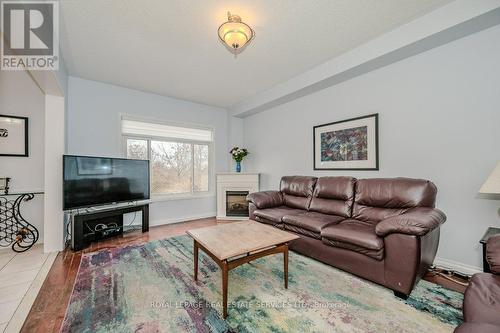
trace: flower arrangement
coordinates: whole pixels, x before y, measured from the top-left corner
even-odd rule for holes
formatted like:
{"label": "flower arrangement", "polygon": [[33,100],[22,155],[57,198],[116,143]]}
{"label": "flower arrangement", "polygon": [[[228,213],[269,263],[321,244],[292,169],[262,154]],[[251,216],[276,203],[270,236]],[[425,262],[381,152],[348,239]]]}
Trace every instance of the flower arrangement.
{"label": "flower arrangement", "polygon": [[232,156],[232,157],[236,162],[236,172],[241,172],[241,162],[245,156],[246,157],[249,153],[248,150],[244,148],[240,148],[236,146],[231,149],[230,153]]}
{"label": "flower arrangement", "polygon": [[237,162],[241,162],[245,156],[246,157],[249,153],[248,150],[244,148],[240,148],[236,146],[237,147],[232,148],[230,152],[230,155],[231,153],[233,159]]}

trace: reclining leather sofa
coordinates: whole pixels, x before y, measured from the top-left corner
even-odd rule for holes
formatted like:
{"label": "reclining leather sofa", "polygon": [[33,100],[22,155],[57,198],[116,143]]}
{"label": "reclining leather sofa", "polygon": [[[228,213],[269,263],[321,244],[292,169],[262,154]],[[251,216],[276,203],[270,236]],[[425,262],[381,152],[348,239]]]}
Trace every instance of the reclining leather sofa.
{"label": "reclining leather sofa", "polygon": [[290,249],[392,289],[397,297],[406,298],[433,262],[439,245],[440,226],[446,219],[444,213],[434,208],[437,191],[436,187],[431,181],[405,178],[381,179],[357,179],[350,177],[324,177],[286,176],[281,178],[280,191],[265,191],[248,194],[250,219],[273,226],[297,234],[300,238],[290,243]]}
{"label": "reclining leather sofa", "polygon": [[496,333],[500,332],[500,235],[496,235],[488,239],[486,249],[486,257],[492,273],[478,273],[473,275],[467,288],[464,297],[463,309],[464,323],[457,328],[454,333]]}

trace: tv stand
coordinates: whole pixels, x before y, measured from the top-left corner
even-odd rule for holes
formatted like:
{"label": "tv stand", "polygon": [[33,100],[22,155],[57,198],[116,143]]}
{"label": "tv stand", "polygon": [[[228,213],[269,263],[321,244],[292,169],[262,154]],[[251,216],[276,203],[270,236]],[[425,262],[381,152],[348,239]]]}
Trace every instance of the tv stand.
{"label": "tv stand", "polygon": [[[77,213],[71,216],[71,249],[75,251],[81,250],[90,245],[91,242],[96,240],[105,238],[109,236],[123,233],[123,215],[129,213],[141,211],[142,213],[142,232],[146,232],[149,231],[149,204],[139,204],[139,205],[108,208],[91,211],[86,211]],[[92,226],[98,225],[97,224],[105,226],[110,232],[104,232],[100,235],[96,235],[92,230]]]}

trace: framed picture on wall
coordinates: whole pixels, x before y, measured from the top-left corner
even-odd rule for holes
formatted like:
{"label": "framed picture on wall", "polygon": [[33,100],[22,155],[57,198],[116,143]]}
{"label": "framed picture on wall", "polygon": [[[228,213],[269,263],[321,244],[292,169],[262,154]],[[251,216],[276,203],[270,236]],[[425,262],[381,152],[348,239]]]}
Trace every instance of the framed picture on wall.
{"label": "framed picture on wall", "polygon": [[29,154],[28,145],[29,141],[28,130],[28,118],[15,116],[4,115],[0,115],[0,156],[8,156],[27,157]]}
{"label": "framed picture on wall", "polygon": [[379,170],[378,145],[378,113],[365,116],[334,122],[313,127],[313,146],[314,170]]}

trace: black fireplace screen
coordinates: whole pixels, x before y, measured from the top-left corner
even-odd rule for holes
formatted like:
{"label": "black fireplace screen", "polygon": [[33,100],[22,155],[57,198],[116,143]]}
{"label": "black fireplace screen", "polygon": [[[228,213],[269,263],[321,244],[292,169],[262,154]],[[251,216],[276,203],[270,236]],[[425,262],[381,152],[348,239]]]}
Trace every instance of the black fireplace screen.
{"label": "black fireplace screen", "polygon": [[226,191],[226,216],[243,217],[249,217],[249,206],[246,200],[246,196],[250,193],[247,191]]}

